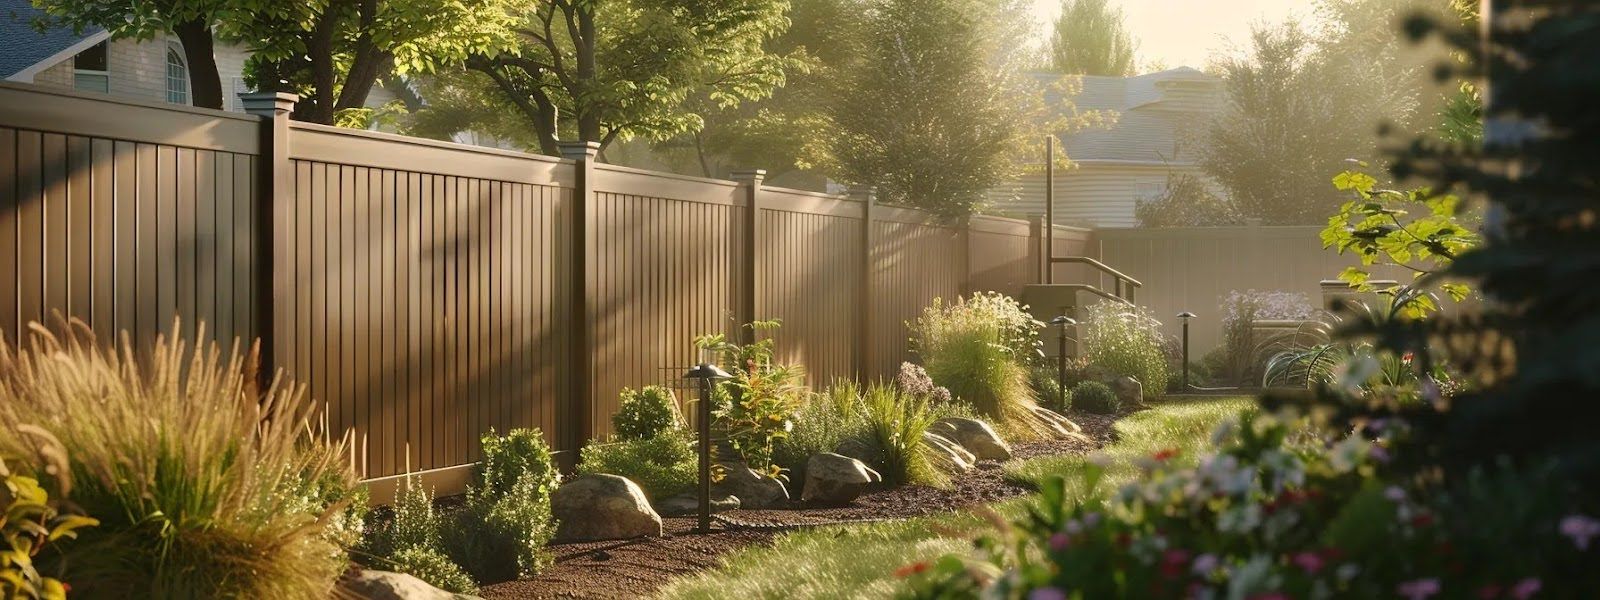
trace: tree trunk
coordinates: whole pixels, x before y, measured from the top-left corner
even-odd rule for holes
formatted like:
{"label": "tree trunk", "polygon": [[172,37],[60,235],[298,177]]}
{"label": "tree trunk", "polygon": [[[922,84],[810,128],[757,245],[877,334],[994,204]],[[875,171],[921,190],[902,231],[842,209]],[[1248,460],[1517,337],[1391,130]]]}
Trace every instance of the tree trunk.
{"label": "tree trunk", "polygon": [[337,26],[337,17],[330,12],[323,15],[315,26],[307,43],[307,56],[309,60],[312,77],[312,90],[309,98],[303,98],[292,113],[292,119],[323,124],[332,124],[334,115],[336,76],[333,53],[334,47],[333,34]]}
{"label": "tree trunk", "polygon": [[380,51],[371,36],[377,10],[377,0],[362,0],[359,9],[359,22],[360,30],[355,55],[349,68],[339,94],[334,110],[339,110],[363,107],[380,73],[391,70],[393,65],[393,58],[391,53]]}
{"label": "tree trunk", "polygon": [[174,29],[182,45],[188,72],[191,104],[197,107],[223,110],[223,96],[222,87],[215,60],[213,35],[206,21],[201,18],[177,24]]}
{"label": "tree trunk", "polygon": [[[592,4],[584,4],[577,7],[578,34],[573,41],[576,49],[576,85],[586,88],[593,86],[597,75],[596,52],[596,33],[594,9]],[[596,106],[585,106],[581,105],[575,106],[577,119],[579,140],[586,142],[602,142],[602,113]],[[580,89],[571,94],[574,99],[583,98],[586,94]]]}

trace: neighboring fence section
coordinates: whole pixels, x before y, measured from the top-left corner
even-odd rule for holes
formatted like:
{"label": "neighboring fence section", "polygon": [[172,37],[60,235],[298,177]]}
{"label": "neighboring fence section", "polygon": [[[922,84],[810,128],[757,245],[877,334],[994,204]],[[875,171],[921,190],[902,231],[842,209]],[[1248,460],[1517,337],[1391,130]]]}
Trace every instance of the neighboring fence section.
{"label": "neighboring fence section", "polygon": [[[557,450],[574,451],[589,437],[605,436],[621,388],[670,382],[702,357],[691,342],[700,333],[745,337],[741,322],[779,318],[778,354],[805,365],[813,385],[841,377],[888,377],[909,354],[905,325],[936,297],[951,298],[978,288],[1013,293],[1039,278],[1040,226],[988,216],[953,224],[916,210],[876,205],[867,191],[844,197],[766,187],[756,172],[725,182],[598,165],[593,146],[575,145],[561,159],[287,121],[290,99],[258,94],[246,100],[254,114],[242,115],[0,84],[0,281],[16,283],[15,293],[0,294],[0,329],[13,343],[24,326],[56,309],[84,319],[105,336],[127,329],[141,345],[168,329],[173,316],[207,323],[213,339],[261,339],[269,360],[327,404],[330,422],[364,439],[364,465],[379,498],[389,494],[397,474],[418,470],[442,489],[458,488],[478,454],[477,437],[491,428],[540,427]],[[1057,227],[1060,252],[1081,252],[1090,232]]]}
{"label": "neighboring fence section", "polygon": [[[1144,282],[1137,296],[1138,304],[1149,307],[1170,335],[1178,336],[1182,325],[1174,315],[1187,310],[1198,315],[1191,323],[1191,353],[1194,360],[1222,343],[1222,318],[1220,304],[1230,292],[1252,290],[1302,292],[1313,306],[1320,306],[1319,280],[1335,278],[1345,267],[1359,264],[1358,258],[1323,249],[1319,240],[1320,227],[1239,226],[1227,227],[1096,230],[1089,254]],[[1392,278],[1396,273],[1380,270],[1377,275]]]}

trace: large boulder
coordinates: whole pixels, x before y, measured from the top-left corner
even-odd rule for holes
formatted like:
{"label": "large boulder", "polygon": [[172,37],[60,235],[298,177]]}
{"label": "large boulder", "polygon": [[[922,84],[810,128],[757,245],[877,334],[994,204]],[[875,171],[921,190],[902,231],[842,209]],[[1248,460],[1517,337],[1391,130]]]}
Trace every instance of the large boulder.
{"label": "large boulder", "polygon": [[757,509],[766,508],[787,503],[790,498],[788,491],[781,481],[758,472],[741,462],[723,462],[719,464],[724,474],[722,480],[713,484],[712,492],[714,497],[729,495],[738,497],[742,509]]}
{"label": "large boulder", "polygon": [[1011,455],[1009,447],[987,423],[975,419],[956,417],[946,417],[937,421],[927,430],[957,442],[964,448],[981,460],[1008,460]]}
{"label": "large boulder", "polygon": [[932,451],[932,456],[935,463],[947,472],[960,473],[973,469],[977,460],[976,456],[954,441],[937,434],[925,431],[923,434],[922,445]]}
{"label": "large boulder", "polygon": [[[699,496],[695,493],[685,493],[658,501],[655,505],[655,509],[664,516],[678,516],[699,514]],[[737,496],[727,495],[719,496],[714,493],[710,499],[711,513],[717,513],[738,509],[742,506],[740,500]]]}
{"label": "large boulder", "polygon": [[1131,376],[1117,376],[1107,383],[1124,408],[1142,406],[1144,402],[1144,396],[1141,381]]}
{"label": "large boulder", "polygon": [[802,500],[809,504],[836,506],[847,504],[856,499],[869,484],[882,481],[881,475],[857,459],[833,453],[818,453],[808,458]]}
{"label": "large boulder", "polygon": [[1064,439],[1083,438],[1081,427],[1063,415],[1044,407],[1034,406],[1031,410],[1037,419],[1050,433],[1054,437],[1058,439]]}
{"label": "large boulder", "polygon": [[626,478],[608,474],[587,474],[574,479],[560,486],[551,496],[551,511],[558,524],[556,539],[566,541],[582,541],[624,539],[645,536],[662,536],[662,519],[651,507],[642,489]]}
{"label": "large boulder", "polygon": [[347,592],[354,597],[369,600],[477,600],[476,596],[453,593],[439,589],[409,574],[374,570],[359,570],[348,572],[340,582],[341,591]]}

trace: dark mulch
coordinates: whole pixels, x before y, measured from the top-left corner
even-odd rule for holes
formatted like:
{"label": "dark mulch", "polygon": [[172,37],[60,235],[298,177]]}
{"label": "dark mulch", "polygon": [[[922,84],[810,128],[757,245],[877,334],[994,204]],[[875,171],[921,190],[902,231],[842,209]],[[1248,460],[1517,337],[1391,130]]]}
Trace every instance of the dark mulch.
{"label": "dark mulch", "polygon": [[[665,537],[620,541],[552,545],[557,562],[533,579],[500,583],[483,588],[482,595],[489,599],[536,598],[645,598],[670,579],[717,566],[722,555],[742,547],[767,542],[780,532],[766,529],[723,529],[719,524],[711,534],[694,533],[694,518],[664,518]],[[985,504],[1029,493],[1030,488],[1004,480],[1000,463],[985,461],[976,469],[957,477],[949,490],[915,485],[869,492],[848,507],[740,510],[724,513],[739,522],[766,525],[813,525],[848,521],[868,521],[909,518]],[[1110,441],[1115,417],[1074,412],[1068,416],[1081,426],[1089,440],[1056,440],[1013,444],[1013,458],[1025,459],[1043,456],[1087,453]]]}

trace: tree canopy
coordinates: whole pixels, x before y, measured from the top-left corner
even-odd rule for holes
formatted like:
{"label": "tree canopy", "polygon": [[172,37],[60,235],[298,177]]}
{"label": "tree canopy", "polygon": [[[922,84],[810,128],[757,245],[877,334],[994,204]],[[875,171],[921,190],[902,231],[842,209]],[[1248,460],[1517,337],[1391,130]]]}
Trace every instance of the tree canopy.
{"label": "tree canopy", "polygon": [[1126,31],[1121,10],[1110,6],[1108,0],[1063,0],[1061,13],[1055,22],[1050,57],[1052,70],[1067,74],[1111,76],[1129,76],[1136,73],[1135,59],[1136,45],[1131,35]]}
{"label": "tree canopy", "polygon": [[[557,154],[562,141],[598,142],[603,149],[616,141],[637,138],[658,140],[701,129],[703,121],[697,112],[682,109],[685,102],[700,98],[710,107],[726,108],[766,96],[784,82],[790,58],[768,51],[764,44],[787,26],[785,0],[619,0],[604,2],[577,0],[515,0],[512,45],[498,51],[476,53],[467,63],[473,74],[444,77],[427,85],[435,92],[425,112],[459,112],[466,120],[447,115],[419,116],[420,131],[441,136],[472,127],[512,139],[529,138],[542,153]],[[513,123],[499,116],[506,111],[518,116]]]}

